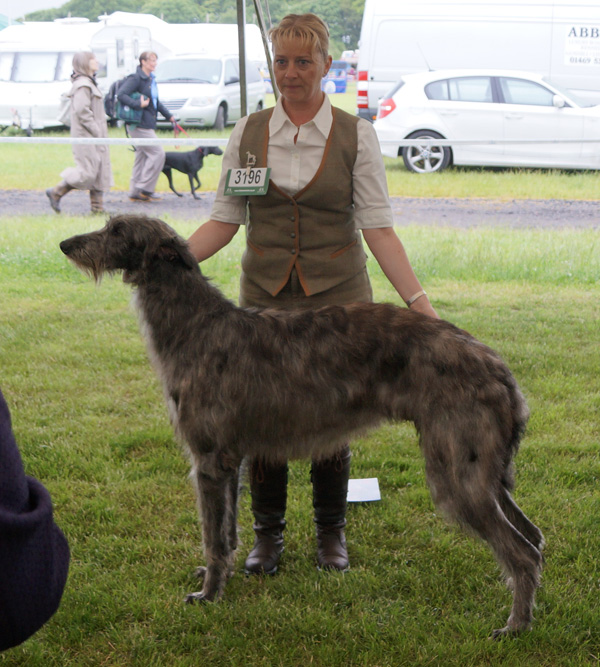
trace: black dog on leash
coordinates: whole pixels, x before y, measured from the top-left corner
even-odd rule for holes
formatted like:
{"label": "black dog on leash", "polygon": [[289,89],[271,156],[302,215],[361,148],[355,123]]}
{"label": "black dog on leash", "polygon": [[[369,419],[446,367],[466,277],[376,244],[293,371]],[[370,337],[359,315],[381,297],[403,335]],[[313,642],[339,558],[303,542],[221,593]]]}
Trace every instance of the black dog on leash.
{"label": "black dog on leash", "polygon": [[208,154],[218,155],[222,155],[223,151],[217,147],[199,147],[196,149],[182,153],[174,151],[166,153],[165,163],[162,171],[168,178],[170,189],[179,197],[184,196],[175,190],[172,180],[172,168],[188,175],[192,194],[195,199],[199,199],[195,192],[201,185],[198,176],[198,171],[202,168],[204,159]]}

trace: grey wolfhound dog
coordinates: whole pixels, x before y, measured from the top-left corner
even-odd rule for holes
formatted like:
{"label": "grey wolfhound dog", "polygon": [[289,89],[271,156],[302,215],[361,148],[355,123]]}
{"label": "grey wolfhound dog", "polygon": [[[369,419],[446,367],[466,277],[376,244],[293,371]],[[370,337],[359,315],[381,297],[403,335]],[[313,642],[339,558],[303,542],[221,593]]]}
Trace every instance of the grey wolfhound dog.
{"label": "grey wolfhound dog", "polygon": [[535,591],[541,574],[543,535],[512,500],[512,462],[528,417],[527,406],[513,376],[496,353],[450,323],[387,304],[361,303],[296,312],[238,308],[205,279],[186,242],[161,220],[122,214],[110,219],[102,230],[69,238],[60,244],[61,250],[80,269],[99,281],[103,274],[122,271],[124,282],[135,286],[135,301],[151,359],[161,380],[175,432],[189,451],[202,523],[206,567],[198,569],[203,579],[202,591],[188,594],[185,601],[209,601],[220,597],[233,570],[237,536],[237,496],[240,465],[244,456],[260,456],[270,460],[331,456],[352,436],[374,427],[384,420],[409,420],[416,426],[426,464],[426,475],[435,504],[449,517],[488,543],[508,579],[514,601],[507,625],[494,633],[495,637],[530,628]]}

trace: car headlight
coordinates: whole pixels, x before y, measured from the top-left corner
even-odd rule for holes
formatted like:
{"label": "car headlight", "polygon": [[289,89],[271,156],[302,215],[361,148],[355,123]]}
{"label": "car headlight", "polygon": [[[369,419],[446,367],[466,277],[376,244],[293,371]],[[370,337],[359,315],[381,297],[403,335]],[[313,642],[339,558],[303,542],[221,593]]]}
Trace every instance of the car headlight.
{"label": "car headlight", "polygon": [[215,99],[211,97],[204,96],[202,97],[196,97],[190,98],[189,103],[190,106],[198,107],[202,107],[207,106],[214,104]]}

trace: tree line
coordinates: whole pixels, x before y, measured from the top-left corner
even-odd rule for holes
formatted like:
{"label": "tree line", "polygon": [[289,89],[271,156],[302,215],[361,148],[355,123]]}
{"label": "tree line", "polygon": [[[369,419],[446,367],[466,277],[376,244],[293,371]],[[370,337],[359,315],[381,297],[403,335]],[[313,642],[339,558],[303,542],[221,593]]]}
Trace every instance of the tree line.
{"label": "tree line", "polygon": [[[117,11],[152,14],[170,23],[237,23],[237,4],[236,0],[152,0],[69,0],[59,8],[35,11],[25,16],[28,21],[49,21],[70,16],[85,17],[95,22],[100,15],[107,14]],[[365,0],[260,0],[267,27],[276,23],[287,14],[294,13],[312,12],[318,15],[328,24],[331,35],[331,53],[338,57],[343,49],[357,49]],[[248,23],[257,23],[253,0],[246,0],[246,15]]]}

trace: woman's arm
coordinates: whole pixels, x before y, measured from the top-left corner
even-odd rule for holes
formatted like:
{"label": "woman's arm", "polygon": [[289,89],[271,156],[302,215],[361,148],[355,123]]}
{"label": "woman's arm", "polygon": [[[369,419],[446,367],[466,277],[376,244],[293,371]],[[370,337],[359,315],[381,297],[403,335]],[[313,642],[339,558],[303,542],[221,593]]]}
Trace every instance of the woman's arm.
{"label": "woman's arm", "polygon": [[72,97],[72,114],[77,117],[81,126],[90,136],[95,137],[100,136],[100,128],[97,121],[94,116],[92,108],[92,89],[88,86],[80,86],[74,93]]}
{"label": "woman's arm", "polygon": [[192,234],[188,240],[189,246],[192,253],[200,263],[201,262],[212,256],[231,241],[237,232],[239,228],[238,224],[223,222],[211,219],[201,226]]}
{"label": "woman's arm", "polygon": [[[362,229],[363,236],[367,244],[386,276],[403,300],[407,302],[423,291],[418,279],[414,273],[403,245],[392,227]],[[412,309],[435,318],[439,317],[430,303],[427,295],[423,293],[408,306]]]}

